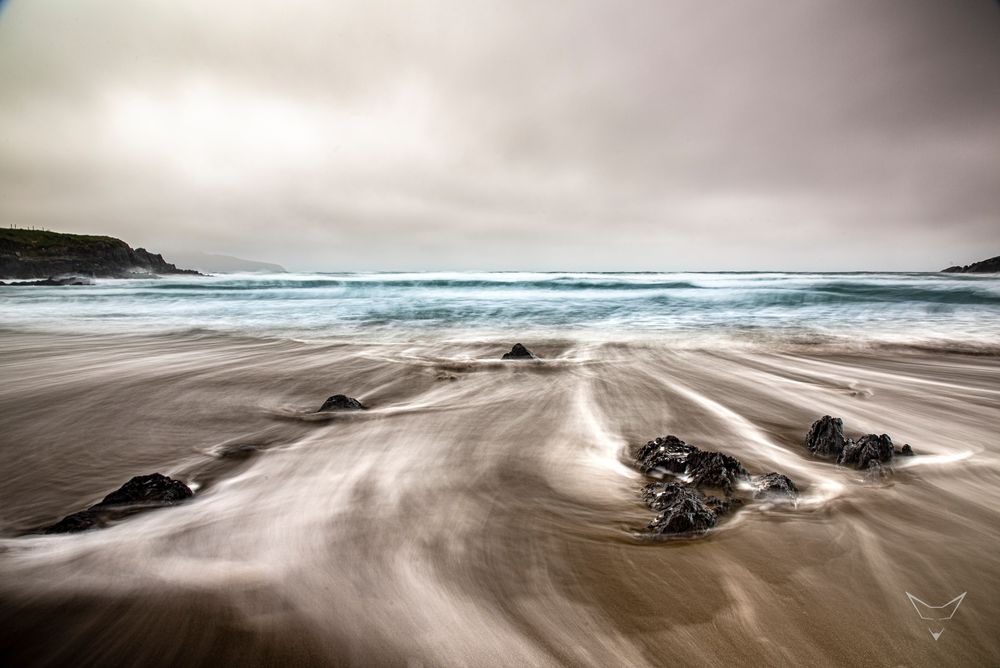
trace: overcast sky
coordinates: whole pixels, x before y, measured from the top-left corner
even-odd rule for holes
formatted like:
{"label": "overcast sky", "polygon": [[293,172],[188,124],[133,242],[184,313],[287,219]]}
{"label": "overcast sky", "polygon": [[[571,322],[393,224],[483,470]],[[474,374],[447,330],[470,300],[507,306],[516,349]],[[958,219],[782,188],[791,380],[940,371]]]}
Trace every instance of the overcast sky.
{"label": "overcast sky", "polygon": [[682,0],[581,2],[501,1],[342,2],[199,0],[11,0],[0,11],[0,223],[115,236],[165,254],[190,249],[272,261],[300,270],[453,269],[736,270],[930,270],[1000,254],[1000,9],[994,0]]}

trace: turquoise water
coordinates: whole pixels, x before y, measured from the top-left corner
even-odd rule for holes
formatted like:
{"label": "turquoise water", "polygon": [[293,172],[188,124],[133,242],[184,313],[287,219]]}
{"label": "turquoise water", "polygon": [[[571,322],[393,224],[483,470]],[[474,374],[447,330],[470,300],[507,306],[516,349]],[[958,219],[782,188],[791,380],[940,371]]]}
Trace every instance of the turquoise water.
{"label": "turquoise water", "polygon": [[710,345],[716,342],[882,342],[911,344],[991,346],[1000,339],[1000,277],[932,274],[636,273],[372,273],[368,274],[300,274],[185,276],[145,280],[98,280],[96,285],[83,287],[0,287],[0,326],[11,329],[138,333],[203,330],[252,335],[315,339],[363,337],[400,339],[439,336],[458,339],[503,336],[560,336],[597,339],[676,338],[678,345]]}

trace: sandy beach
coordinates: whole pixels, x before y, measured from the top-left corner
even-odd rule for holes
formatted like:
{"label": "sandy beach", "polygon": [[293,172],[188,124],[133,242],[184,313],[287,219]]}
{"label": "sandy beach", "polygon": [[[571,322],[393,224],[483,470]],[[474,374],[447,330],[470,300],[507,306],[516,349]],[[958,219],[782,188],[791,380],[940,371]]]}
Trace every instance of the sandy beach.
{"label": "sandy beach", "polygon": [[[0,334],[0,445],[5,475],[0,491],[0,655],[8,665],[79,664],[207,665],[223,661],[251,665],[644,665],[725,663],[743,665],[990,665],[1000,660],[993,624],[1000,612],[999,454],[994,433],[1000,419],[999,358],[883,346],[865,354],[798,347],[769,350],[677,350],[658,342],[528,341],[542,362],[500,362],[511,341],[324,343],[197,333],[154,336],[15,333]],[[629,465],[632,448],[666,433],[738,457],[749,470],[785,472],[802,490],[798,506],[754,502],[701,538],[649,541],[640,534],[652,516],[636,493],[647,479]],[[190,502],[135,517],[105,529],[64,536],[24,535],[96,501],[133,476],[156,471],[185,481],[197,494]],[[886,433],[919,454],[900,462],[886,485],[866,484],[860,473],[811,456],[802,443],[811,422],[823,414],[842,416],[847,434]],[[914,611],[905,592],[935,604],[969,593],[937,642]],[[319,404],[334,391],[360,397],[371,410],[354,414],[316,414]]]}

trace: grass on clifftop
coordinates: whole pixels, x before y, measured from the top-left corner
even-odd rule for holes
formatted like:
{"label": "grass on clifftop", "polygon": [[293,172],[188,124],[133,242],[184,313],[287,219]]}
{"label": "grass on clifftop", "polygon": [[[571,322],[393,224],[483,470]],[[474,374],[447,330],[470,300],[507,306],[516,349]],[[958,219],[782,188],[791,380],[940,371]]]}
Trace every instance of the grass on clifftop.
{"label": "grass on clifftop", "polygon": [[124,244],[121,240],[109,236],[72,234],[55,232],[43,230],[35,230],[0,228],[0,242],[7,241],[31,246],[37,248],[45,248],[54,246],[65,247],[86,247],[95,245],[118,244]]}

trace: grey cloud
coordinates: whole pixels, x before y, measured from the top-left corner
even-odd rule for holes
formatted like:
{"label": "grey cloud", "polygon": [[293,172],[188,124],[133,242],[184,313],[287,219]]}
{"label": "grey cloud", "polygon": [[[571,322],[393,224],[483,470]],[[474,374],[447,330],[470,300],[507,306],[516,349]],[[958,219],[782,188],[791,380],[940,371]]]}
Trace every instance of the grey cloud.
{"label": "grey cloud", "polygon": [[1000,249],[1000,12],[994,2],[883,1],[559,3],[331,3],[75,2],[13,1],[0,14],[0,221],[111,234],[163,251],[184,248],[249,255],[303,269],[573,268],[578,269],[933,269]]}

